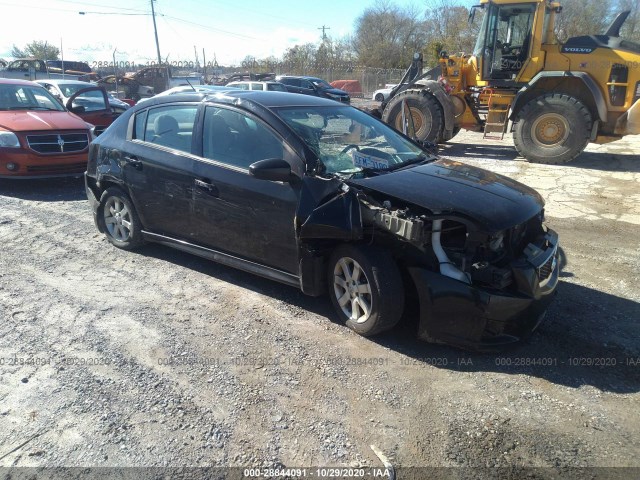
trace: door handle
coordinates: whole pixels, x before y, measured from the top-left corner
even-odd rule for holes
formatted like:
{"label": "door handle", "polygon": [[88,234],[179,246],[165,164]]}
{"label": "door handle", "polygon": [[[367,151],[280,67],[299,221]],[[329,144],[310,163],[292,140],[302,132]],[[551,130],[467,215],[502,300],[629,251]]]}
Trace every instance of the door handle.
{"label": "door handle", "polygon": [[143,165],[141,161],[138,160],[136,156],[124,156],[125,161],[130,165],[137,170],[142,170]]}
{"label": "door handle", "polygon": [[195,179],[194,182],[195,185],[198,189],[203,191],[210,195],[217,197],[220,195],[216,186],[209,182],[197,179]]}

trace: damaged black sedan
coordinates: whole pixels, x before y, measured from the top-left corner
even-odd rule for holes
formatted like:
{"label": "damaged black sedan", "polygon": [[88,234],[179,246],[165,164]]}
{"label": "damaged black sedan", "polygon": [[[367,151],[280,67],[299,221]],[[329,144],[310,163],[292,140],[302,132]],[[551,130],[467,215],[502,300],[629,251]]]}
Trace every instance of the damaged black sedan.
{"label": "damaged black sedan", "polygon": [[543,200],[534,190],[504,177],[460,163],[438,159],[405,136],[358,109],[329,100],[280,92],[231,91],[212,95],[190,94],[156,98],[126,112],[91,145],[85,184],[97,227],[114,246],[130,250],[151,240],[297,287],[310,296],[329,295],[339,316],[350,328],[363,335],[373,335],[392,328],[402,317],[406,292],[417,293],[420,309],[419,338],[473,348],[491,347],[516,342],[531,333],[540,324],[558,283],[558,235],[544,226]]}

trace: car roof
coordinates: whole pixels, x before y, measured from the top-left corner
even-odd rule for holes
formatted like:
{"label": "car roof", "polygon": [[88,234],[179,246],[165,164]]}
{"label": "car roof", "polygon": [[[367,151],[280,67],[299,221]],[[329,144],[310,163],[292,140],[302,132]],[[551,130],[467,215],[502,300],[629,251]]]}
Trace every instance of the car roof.
{"label": "car roof", "polygon": [[278,78],[292,78],[297,79],[316,80],[323,81],[322,79],[318,77],[308,76],[288,75],[283,75]]}
{"label": "car roof", "polygon": [[279,84],[280,82],[273,80],[240,80],[242,81],[238,81],[228,82],[227,86],[231,85],[240,84],[249,84],[253,83],[268,84]]}
{"label": "car roof", "polygon": [[96,84],[92,82],[86,82],[78,80],[72,79],[67,80],[65,79],[39,79],[34,82],[39,83],[48,83],[56,85],[64,84],[67,85],[71,84],[76,85],[87,85],[87,89],[88,88]]}
{"label": "car roof", "polygon": [[309,95],[303,95],[294,93],[275,91],[228,89],[230,90],[210,93],[202,92],[186,93],[171,95],[151,97],[143,104],[146,106],[157,105],[167,103],[196,101],[197,102],[205,102],[211,100],[223,103],[235,104],[237,100],[243,100],[260,105],[267,108],[292,107],[341,106],[348,107],[348,105],[340,104],[333,100],[323,98]]}
{"label": "car roof", "polygon": [[25,80],[17,79],[12,79],[0,78],[0,84],[24,85],[42,87],[43,86],[34,82]]}
{"label": "car roof", "polygon": [[200,92],[213,91],[220,91],[225,90],[226,87],[222,86],[208,85],[192,85],[194,86],[186,85],[180,85],[182,86],[177,86],[162,92],[158,95],[164,94],[165,95],[174,94],[174,92],[184,92],[186,93],[191,92],[195,92],[202,91]]}

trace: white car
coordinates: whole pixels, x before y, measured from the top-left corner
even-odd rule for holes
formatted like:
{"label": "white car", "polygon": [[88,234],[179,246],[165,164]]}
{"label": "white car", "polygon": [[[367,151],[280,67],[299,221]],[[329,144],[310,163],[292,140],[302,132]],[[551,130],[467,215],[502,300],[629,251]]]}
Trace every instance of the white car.
{"label": "white car", "polygon": [[[70,97],[80,90],[86,88],[99,86],[95,83],[76,80],[58,79],[43,79],[41,80],[36,80],[35,82],[45,87],[62,105],[66,105]],[[107,94],[109,105],[114,113],[119,114],[130,108],[130,105],[120,100],[107,91]]]}
{"label": "white car", "polygon": [[387,99],[389,96],[391,92],[396,86],[396,84],[387,84],[386,83],[385,88],[379,89],[374,92],[372,96],[372,99],[378,101],[382,102],[382,101]]}
{"label": "white car", "polygon": [[223,91],[227,91],[231,89],[235,89],[236,88],[231,86],[201,85],[195,85],[191,86],[178,86],[164,91],[158,94],[153,97],[143,98],[138,101],[136,105],[143,103],[151,99],[159,96],[163,96],[179,94],[184,93],[213,93]]}
{"label": "white car", "polygon": [[226,86],[239,88],[245,90],[257,90],[280,91],[287,92],[286,86],[280,82],[274,81],[235,81],[227,84]]}

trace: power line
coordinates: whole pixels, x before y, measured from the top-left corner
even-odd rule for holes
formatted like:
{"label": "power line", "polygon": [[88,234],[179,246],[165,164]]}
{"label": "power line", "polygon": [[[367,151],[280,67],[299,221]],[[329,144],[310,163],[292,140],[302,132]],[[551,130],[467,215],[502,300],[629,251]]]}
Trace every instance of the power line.
{"label": "power line", "polygon": [[102,4],[91,3],[87,2],[70,0],[57,0],[57,2],[63,3],[76,4],[86,6],[93,6],[107,9],[116,10],[121,10],[139,12],[144,12],[147,10],[141,9],[130,8],[118,7],[114,7]]}
{"label": "power line", "polygon": [[186,20],[176,17],[170,15],[164,14],[164,17],[172,19],[181,22],[192,25],[197,26],[203,29],[226,34],[235,37],[248,39],[255,40],[262,40],[259,38],[255,37],[225,30],[215,28]]}

